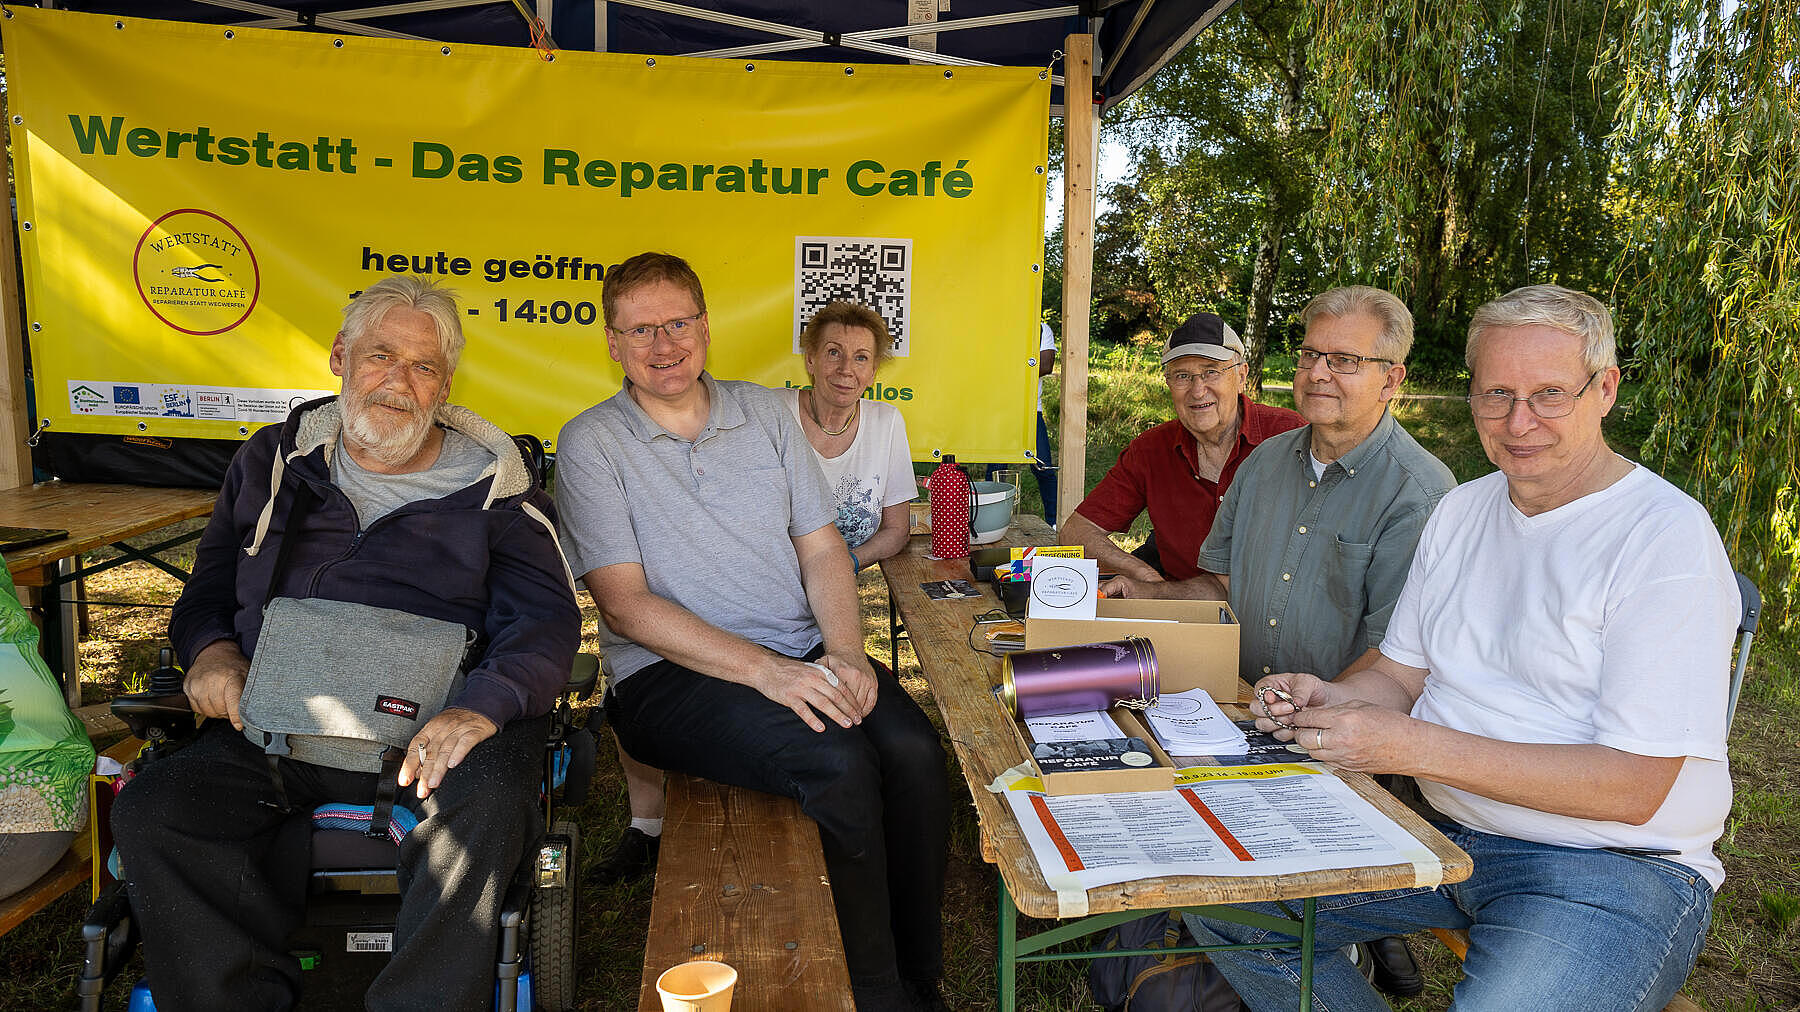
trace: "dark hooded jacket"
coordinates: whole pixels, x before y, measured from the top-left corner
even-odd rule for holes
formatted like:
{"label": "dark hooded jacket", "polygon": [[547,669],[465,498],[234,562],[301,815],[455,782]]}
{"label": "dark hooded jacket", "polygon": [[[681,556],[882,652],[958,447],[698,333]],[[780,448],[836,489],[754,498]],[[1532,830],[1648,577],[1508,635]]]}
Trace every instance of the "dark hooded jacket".
{"label": "dark hooded jacket", "polygon": [[232,639],[253,658],[272,573],[298,489],[309,485],[313,494],[273,595],[351,601],[460,623],[478,635],[464,690],[448,704],[485,715],[497,725],[547,713],[567,679],[578,643],[580,618],[572,578],[554,531],[554,507],[509,436],[471,411],[454,405],[439,409],[438,423],[467,435],[494,455],[494,463],[475,483],[442,498],[414,501],[362,528],[349,498],[331,482],[330,455],[337,450],[342,414],[336,397],[300,404],[280,427],[268,426],[251,437],[237,453],[226,475],[220,498],[198,547],[195,568],[173,611],[169,633],[183,666],[213,641]]}

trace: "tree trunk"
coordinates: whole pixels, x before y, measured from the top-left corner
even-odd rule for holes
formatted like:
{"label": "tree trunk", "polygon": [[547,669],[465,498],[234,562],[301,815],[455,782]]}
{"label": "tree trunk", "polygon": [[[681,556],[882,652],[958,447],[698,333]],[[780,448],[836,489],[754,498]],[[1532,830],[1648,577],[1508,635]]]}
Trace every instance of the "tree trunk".
{"label": "tree trunk", "polygon": [[[1280,260],[1288,221],[1292,220],[1292,194],[1284,192],[1277,178],[1268,188],[1264,223],[1257,250],[1243,336],[1248,365],[1246,387],[1251,396],[1261,397],[1271,306],[1280,270]],[[1304,41],[1290,35],[1282,63],[1282,88],[1279,108],[1274,131],[1282,149],[1291,153],[1293,129],[1302,103],[1307,75]]]}
{"label": "tree trunk", "polygon": [[1269,219],[1265,221],[1255,261],[1243,336],[1247,363],[1247,391],[1254,397],[1260,397],[1263,383],[1263,372],[1269,324],[1270,308],[1278,274],[1283,235],[1277,213],[1272,206]]}

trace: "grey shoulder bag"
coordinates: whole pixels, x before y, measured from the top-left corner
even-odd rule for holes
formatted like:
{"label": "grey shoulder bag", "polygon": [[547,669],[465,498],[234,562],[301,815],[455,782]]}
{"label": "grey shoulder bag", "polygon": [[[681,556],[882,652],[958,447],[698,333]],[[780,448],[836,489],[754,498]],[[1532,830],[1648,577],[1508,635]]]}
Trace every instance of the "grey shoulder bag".
{"label": "grey shoulder bag", "polygon": [[303,480],[288,513],[265,599],[263,622],[239,707],[246,737],[265,751],[284,809],[287,803],[279,769],[281,757],[358,772],[380,773],[376,811],[368,835],[385,834],[397,774],[408,741],[460,691],[476,634],[460,624],[377,606],[319,598],[274,597],[275,589],[314,492]]}

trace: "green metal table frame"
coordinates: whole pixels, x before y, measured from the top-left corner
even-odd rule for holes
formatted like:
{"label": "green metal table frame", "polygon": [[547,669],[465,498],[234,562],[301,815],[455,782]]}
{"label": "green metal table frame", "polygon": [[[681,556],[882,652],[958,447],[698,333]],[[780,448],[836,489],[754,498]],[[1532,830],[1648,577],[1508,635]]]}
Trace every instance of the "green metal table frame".
{"label": "green metal table frame", "polygon": [[[1016,972],[1019,963],[1084,960],[1115,956],[1187,954],[1232,950],[1291,948],[1291,941],[1165,948],[1065,951],[1045,952],[1050,948],[1156,912],[1152,910],[1131,910],[1095,915],[1063,923],[1052,929],[1021,938],[1017,934],[1019,913],[1003,878],[997,874],[999,920],[997,972],[1000,1012],[1014,1012],[1016,1005]],[[1176,908],[1180,911],[1257,927],[1300,940],[1301,955],[1299,1012],[1310,1009],[1314,959],[1314,936],[1317,898],[1305,897],[1300,916],[1292,916],[1286,903],[1278,902],[1291,916],[1278,917],[1226,905],[1205,905]]]}

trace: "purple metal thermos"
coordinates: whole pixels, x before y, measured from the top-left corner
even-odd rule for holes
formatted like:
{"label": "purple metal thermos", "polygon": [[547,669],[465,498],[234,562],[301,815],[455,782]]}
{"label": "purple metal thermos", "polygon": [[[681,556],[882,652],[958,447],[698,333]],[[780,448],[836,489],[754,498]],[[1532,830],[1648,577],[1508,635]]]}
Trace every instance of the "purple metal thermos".
{"label": "purple metal thermos", "polygon": [[1107,709],[1118,704],[1139,708],[1155,705],[1160,691],[1154,648],[1149,639],[1131,636],[1125,640],[1013,652],[1002,657],[1001,701],[1019,718]]}

